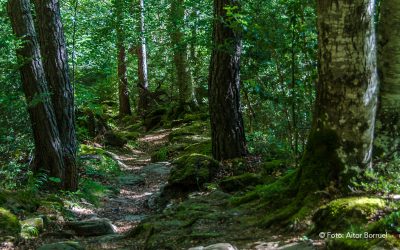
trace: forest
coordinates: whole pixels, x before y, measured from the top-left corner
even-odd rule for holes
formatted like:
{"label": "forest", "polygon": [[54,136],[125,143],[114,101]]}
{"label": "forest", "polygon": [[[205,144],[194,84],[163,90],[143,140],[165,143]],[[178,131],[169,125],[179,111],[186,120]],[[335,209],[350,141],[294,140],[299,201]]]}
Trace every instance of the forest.
{"label": "forest", "polygon": [[0,250],[89,250],[93,249],[188,250],[318,250],[363,250],[400,249],[400,28],[400,0],[88,0],[0,0]]}

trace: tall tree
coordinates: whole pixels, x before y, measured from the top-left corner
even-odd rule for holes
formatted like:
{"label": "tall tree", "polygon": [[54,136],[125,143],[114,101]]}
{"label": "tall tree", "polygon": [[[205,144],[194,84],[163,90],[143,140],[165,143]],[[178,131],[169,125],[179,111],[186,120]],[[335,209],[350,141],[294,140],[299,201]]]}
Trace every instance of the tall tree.
{"label": "tall tree", "polygon": [[115,6],[116,24],[117,42],[116,47],[117,45],[118,55],[117,59],[118,61],[118,76],[119,98],[119,115],[122,116],[131,115],[131,109],[129,97],[128,83],[127,72],[127,64],[126,45],[124,27],[124,6],[125,8],[124,0],[115,0]]}
{"label": "tall tree", "polygon": [[74,101],[74,95],[69,76],[68,62],[66,46],[64,35],[63,26],[61,20],[59,0],[35,0],[35,6],[38,24],[41,51],[46,78],[50,88],[52,101],[59,133],[64,152],[65,168],[65,187],[70,190],[76,190],[78,186],[78,179],[76,159],[76,141],[75,124]]}
{"label": "tall tree", "polygon": [[307,148],[299,174],[300,182],[299,193],[307,193],[322,189],[334,183],[341,188],[348,188],[349,178],[354,176],[353,169],[364,169],[370,166],[376,114],[378,83],[376,61],[376,44],[374,22],[375,0],[357,0],[353,1],[341,0],[335,1],[317,0],[319,40],[318,70],[319,78],[317,85],[317,96],[313,124]]}
{"label": "tall tree", "polygon": [[185,10],[184,0],[171,0],[170,20],[171,24],[171,31],[170,35],[174,53],[174,57],[173,59],[175,66],[176,72],[177,82],[179,93],[179,104],[181,108],[186,109],[186,107],[192,105],[194,101],[194,96],[192,78],[188,64],[187,42],[185,41],[183,29],[184,26]]}
{"label": "tall tree", "polygon": [[244,128],[241,110],[240,97],[240,70],[241,40],[239,32],[232,29],[228,21],[227,8],[239,7],[239,1],[235,0],[214,0],[213,48],[210,67],[209,78],[209,104],[211,120],[212,147],[213,157],[218,160],[228,159],[243,156],[247,153],[246,146]]}
{"label": "tall tree", "polygon": [[139,26],[140,38],[140,42],[137,48],[138,64],[138,70],[139,88],[139,92],[138,113],[144,116],[148,107],[148,72],[147,57],[147,53],[145,31],[145,9],[144,0],[139,0],[139,9],[140,21]]}
{"label": "tall tree", "polygon": [[21,78],[26,99],[31,123],[35,146],[35,154],[34,169],[37,173],[40,170],[46,170],[50,176],[64,179],[64,158],[63,151],[57,126],[56,118],[50,98],[45,75],[41,59],[39,45],[37,38],[31,13],[31,8],[29,0],[9,0],[7,6],[8,14],[11,20],[13,30],[16,36],[21,39],[22,43],[16,52],[19,60]]}
{"label": "tall tree", "polygon": [[400,152],[400,46],[400,30],[393,27],[399,27],[400,23],[400,1],[396,0],[382,0],[380,8],[381,8],[379,28],[378,65],[380,76],[380,93],[378,114],[376,128],[375,152],[376,156],[388,158],[399,156]]}

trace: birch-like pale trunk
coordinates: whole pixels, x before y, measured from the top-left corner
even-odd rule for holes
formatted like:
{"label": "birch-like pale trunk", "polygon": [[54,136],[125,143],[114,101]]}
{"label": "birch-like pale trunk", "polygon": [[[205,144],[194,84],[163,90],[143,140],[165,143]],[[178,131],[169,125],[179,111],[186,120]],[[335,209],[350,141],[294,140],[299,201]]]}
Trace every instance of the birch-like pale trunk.
{"label": "birch-like pale trunk", "polygon": [[378,66],[380,74],[380,99],[376,128],[376,134],[374,154],[377,157],[391,158],[399,156],[400,144],[400,29],[400,0],[383,0],[381,3],[381,14],[379,28]]}
{"label": "birch-like pale trunk", "polygon": [[144,116],[148,107],[148,85],[149,87],[148,78],[147,50],[145,32],[145,9],[144,0],[139,0],[139,7],[140,23],[139,27],[140,37],[140,44],[137,49],[138,63],[138,69],[139,89],[139,93],[138,112],[143,116]]}
{"label": "birch-like pale trunk", "polygon": [[365,169],[371,165],[372,148],[374,137],[374,126],[376,118],[378,87],[378,83],[376,59],[376,44],[374,22],[375,0],[356,0],[352,1],[342,0],[317,0],[319,40],[319,79],[317,85],[317,96],[312,130],[300,172],[300,193],[323,189],[335,182],[341,187],[347,187],[349,180],[354,174],[353,169]]}

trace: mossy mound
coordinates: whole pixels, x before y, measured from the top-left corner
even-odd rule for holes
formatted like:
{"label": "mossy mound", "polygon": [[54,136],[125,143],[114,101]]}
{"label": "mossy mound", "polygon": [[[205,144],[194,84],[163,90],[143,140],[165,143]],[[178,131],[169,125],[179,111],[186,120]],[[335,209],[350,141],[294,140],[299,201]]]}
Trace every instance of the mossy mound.
{"label": "mossy mound", "polygon": [[201,122],[195,121],[197,122],[194,122],[189,125],[180,127],[173,130],[169,136],[169,140],[171,141],[178,140],[175,138],[178,138],[188,136],[199,135],[201,134],[208,137],[209,133],[208,127],[209,127],[208,123],[199,121]]}
{"label": "mossy mound", "polygon": [[267,174],[272,174],[278,171],[283,171],[285,168],[287,164],[286,161],[282,160],[274,160],[266,162],[262,165],[263,172]]}
{"label": "mossy mound", "polygon": [[241,175],[237,176],[227,177],[220,181],[219,185],[223,191],[228,192],[233,192],[241,190],[245,190],[247,188],[251,186],[255,186],[263,183],[263,178],[261,175],[252,173],[248,173]]}
{"label": "mossy mound", "polygon": [[144,123],[143,124],[147,132],[148,131],[157,128],[163,125],[163,117],[167,114],[168,110],[167,109],[163,107],[159,107],[154,109],[147,114],[144,119]]}
{"label": "mossy mound", "polygon": [[211,141],[207,140],[202,142],[192,144],[188,146],[184,149],[183,154],[200,154],[210,156],[212,156],[212,150]]}
{"label": "mossy mound", "polygon": [[31,195],[33,194],[29,192],[19,191],[17,192],[13,191],[9,191],[1,190],[0,188],[0,206],[11,211],[11,212],[15,214],[24,213],[31,213],[35,211],[36,211],[40,204],[39,199],[36,195]]}
{"label": "mossy mound", "polygon": [[0,237],[9,236],[16,236],[20,233],[21,229],[21,226],[19,221],[17,217],[8,210],[1,207],[0,208]]}
{"label": "mossy mound", "polygon": [[383,238],[379,238],[377,235],[375,239],[371,236],[366,236],[362,233],[358,234],[360,238],[355,239],[354,236],[352,238],[351,233],[343,233],[343,238],[337,238],[328,240],[326,249],[331,250],[338,250],[336,249],[345,250],[386,250],[384,249],[390,250],[399,249],[400,245],[399,240],[395,236],[388,234],[381,234]]}
{"label": "mossy mound", "polygon": [[107,131],[104,135],[104,143],[106,146],[119,147],[123,147],[128,142],[126,138],[124,138],[121,134],[111,131]]}
{"label": "mossy mound", "polygon": [[172,168],[168,183],[163,192],[168,198],[171,197],[171,198],[178,195],[186,194],[190,192],[203,189],[204,184],[211,181],[220,166],[219,162],[218,162],[211,158],[211,157],[199,154],[188,154],[190,155],[185,155],[179,158],[173,162],[174,167]]}
{"label": "mossy mound", "polygon": [[339,232],[350,228],[351,227],[359,227],[366,224],[370,218],[377,214],[380,210],[384,209],[387,205],[385,201],[379,198],[359,197],[348,197],[334,200],[319,209],[313,217],[316,231],[324,231]]}
{"label": "mossy mound", "polygon": [[204,155],[198,154],[188,154],[190,155],[185,155],[179,158],[172,163],[176,167],[172,168],[171,175],[168,181],[169,185],[177,185],[181,186],[185,188],[196,188],[200,189],[203,184],[211,180],[214,176],[219,166],[219,162],[216,161],[210,157]]}

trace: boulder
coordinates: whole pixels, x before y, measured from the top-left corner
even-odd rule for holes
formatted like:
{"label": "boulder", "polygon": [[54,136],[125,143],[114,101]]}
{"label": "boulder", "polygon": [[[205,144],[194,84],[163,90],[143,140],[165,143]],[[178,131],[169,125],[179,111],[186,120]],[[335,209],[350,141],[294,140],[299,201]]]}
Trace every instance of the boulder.
{"label": "boulder", "polygon": [[379,198],[361,197],[348,197],[334,200],[319,209],[313,216],[313,221],[315,224],[315,231],[320,232],[339,232],[348,229],[353,226],[361,226],[366,224],[370,218],[376,215],[381,210],[385,209],[386,205],[385,200]]}
{"label": "boulder", "polygon": [[43,245],[36,250],[84,250],[85,248],[81,246],[79,242],[71,241],[68,241],[64,242],[60,242],[56,243],[48,244]]}
{"label": "boulder", "polygon": [[21,226],[19,221],[17,217],[8,210],[5,209],[0,207],[0,237],[11,236],[16,236],[20,233],[21,229]]}
{"label": "boulder", "polygon": [[263,183],[263,179],[260,175],[251,173],[247,173],[242,175],[236,176],[227,177],[220,181],[219,185],[223,191],[228,192],[233,192],[245,189],[247,187],[251,186],[255,186]]}
{"label": "boulder", "polygon": [[202,246],[198,247],[189,248],[188,250],[237,250],[237,248],[228,243],[217,243],[219,244],[215,244],[205,247]]}
{"label": "boulder", "polygon": [[127,142],[127,140],[121,136],[111,131],[107,131],[104,135],[104,143],[106,146],[119,147],[123,147]]}
{"label": "boulder", "polygon": [[218,162],[211,158],[211,157],[199,154],[190,154],[180,157],[174,161],[170,176],[168,180],[168,183],[165,189],[169,189],[170,188],[184,190],[188,192],[197,191],[202,189],[204,184],[211,181],[215,175],[220,165]]}
{"label": "boulder", "polygon": [[115,227],[108,219],[104,219],[94,218],[94,219],[83,221],[70,222],[66,223],[66,225],[67,229],[71,229],[72,230],[79,236],[87,237],[92,236],[100,236],[105,235],[112,234],[116,233]]}

